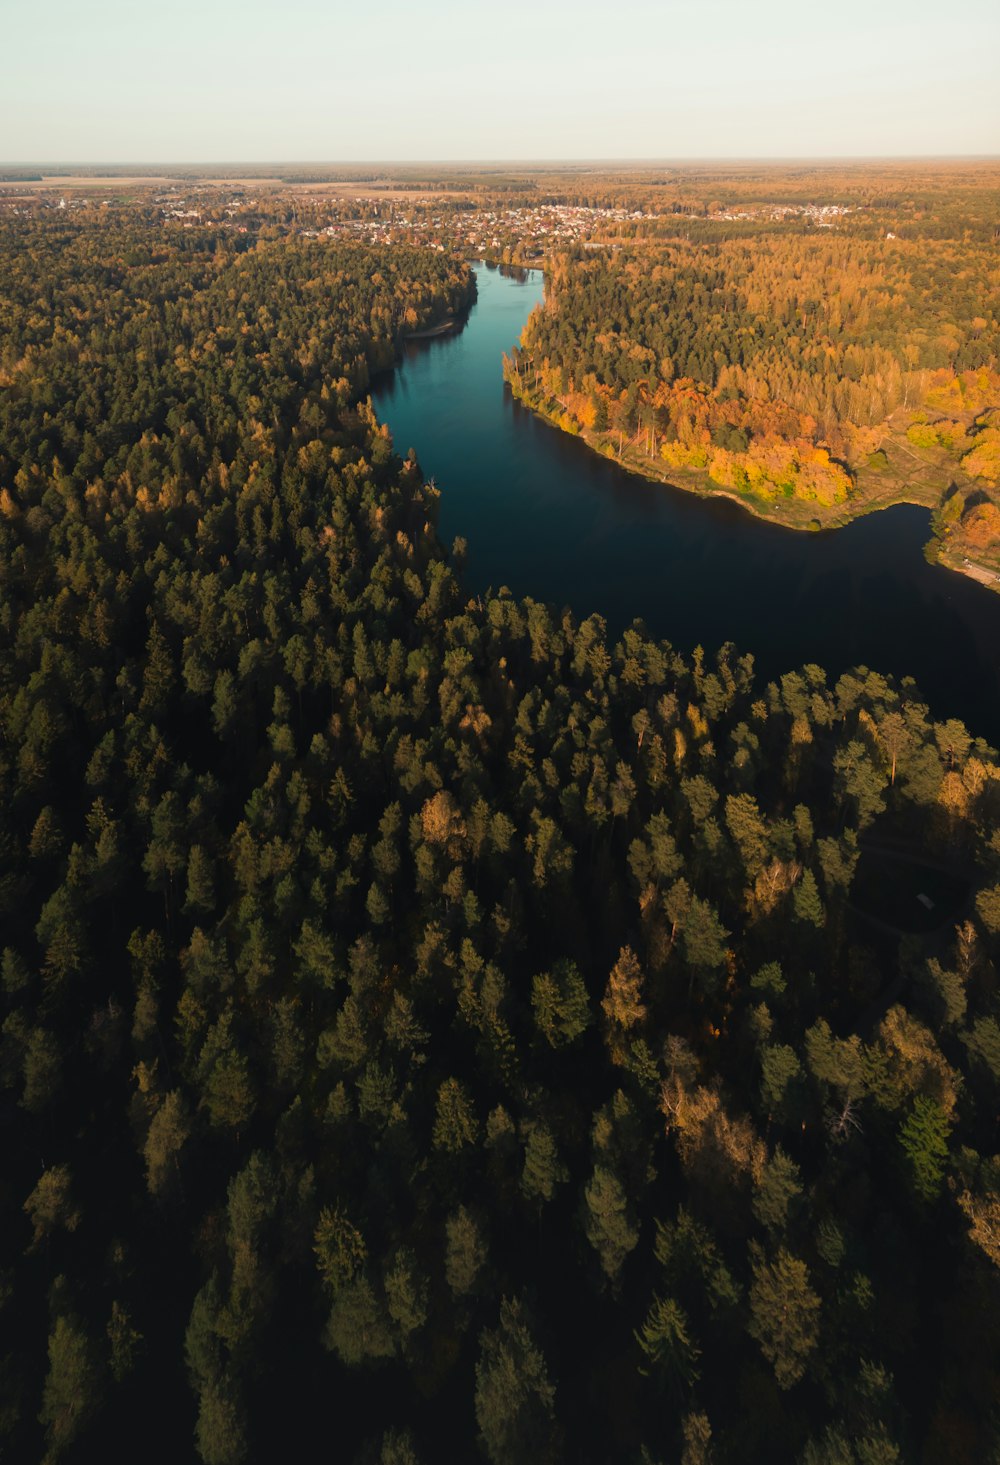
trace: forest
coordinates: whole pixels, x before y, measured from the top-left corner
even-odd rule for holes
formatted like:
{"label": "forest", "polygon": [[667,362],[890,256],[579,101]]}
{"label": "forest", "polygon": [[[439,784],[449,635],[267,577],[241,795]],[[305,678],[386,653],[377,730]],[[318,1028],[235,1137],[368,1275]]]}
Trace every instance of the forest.
{"label": "forest", "polygon": [[982,569],[1000,569],[1000,323],[995,310],[1000,278],[994,239],[867,236],[783,224],[754,226],[744,237],[638,241],[612,249],[571,249],[548,262],[546,304],[535,311],[505,369],[514,394],[560,426],[645,475],[734,496],[758,514],[801,528],[825,527],[897,501],[922,502],[934,510],[933,554],[958,567],[967,555]]}
{"label": "forest", "polygon": [[[449,253],[151,226],[118,213],[96,219],[4,218],[0,226],[0,1068],[6,1161],[0,1193],[0,1450],[9,1460],[258,1462],[318,1455],[355,1465],[621,1461],[628,1464],[975,1465],[1000,1456],[1000,989],[1000,762],[973,728],[931,718],[916,685],[861,667],[834,682],[815,664],[763,684],[736,644],[684,657],[637,624],[611,639],[601,618],[462,587],[463,542],[443,545],[435,528],[438,492],[372,414],[367,389],[406,337],[470,304],[473,273]],[[803,280],[779,294],[737,247],[714,264],[678,245],[646,276],[627,254],[556,264],[548,301],[511,368],[629,437],[631,420],[676,454],[715,432],[735,465],[770,435],[799,444],[794,486],[838,484],[840,431],[848,458],[910,389],[958,394],[948,413],[971,441],[984,433],[997,332],[956,274],[938,308],[955,316],[954,352],[920,335],[915,262],[891,341],[882,314],[904,285],[884,250],[822,240],[844,267],[880,266],[886,284],[844,301],[835,372],[806,347],[801,315],[817,326],[818,256],[796,242]],[[777,314],[786,375],[754,325]],[[747,404],[754,380],[776,389],[768,410]]]}

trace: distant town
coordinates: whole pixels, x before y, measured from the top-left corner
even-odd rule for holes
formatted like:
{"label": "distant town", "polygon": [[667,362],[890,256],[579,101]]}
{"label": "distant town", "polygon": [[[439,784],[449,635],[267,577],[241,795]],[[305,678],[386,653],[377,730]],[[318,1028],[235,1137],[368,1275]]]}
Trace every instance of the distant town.
{"label": "distant town", "polygon": [[688,224],[753,226],[786,222],[792,227],[835,228],[861,209],[848,204],[824,202],[725,202],[655,197],[641,207],[634,198],[624,203],[545,198],[507,202],[495,194],[476,197],[451,184],[438,189],[411,190],[389,184],[373,190],[341,183],[299,184],[280,179],[212,180],[127,179],[71,177],[0,182],[0,213],[23,217],[53,210],[77,215],[130,208],[168,227],[225,229],[250,234],[270,226],[305,238],[320,237],[377,245],[412,244],[473,257],[520,263],[540,262],[557,247],[601,248],[625,240],[660,237]]}

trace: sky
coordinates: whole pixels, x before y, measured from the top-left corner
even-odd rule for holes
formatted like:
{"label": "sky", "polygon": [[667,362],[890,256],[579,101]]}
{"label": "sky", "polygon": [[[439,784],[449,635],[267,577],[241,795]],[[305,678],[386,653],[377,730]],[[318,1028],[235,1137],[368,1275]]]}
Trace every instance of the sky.
{"label": "sky", "polygon": [[135,0],[0,0],[0,25],[5,61],[0,101],[0,162],[397,161],[784,157],[1000,154],[1000,2],[965,0],[954,10],[933,0],[506,0],[501,6],[454,0],[173,0],[166,6]]}

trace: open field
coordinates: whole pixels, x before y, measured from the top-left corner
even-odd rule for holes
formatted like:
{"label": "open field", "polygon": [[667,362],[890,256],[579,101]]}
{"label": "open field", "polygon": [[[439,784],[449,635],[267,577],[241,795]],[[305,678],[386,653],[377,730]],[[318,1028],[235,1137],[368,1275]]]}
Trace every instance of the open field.
{"label": "open field", "polygon": [[468,195],[466,186],[418,188],[401,187],[397,180],[360,181],[328,180],[297,181],[275,176],[196,177],[172,175],[113,175],[53,174],[37,179],[0,180],[0,193],[21,197],[50,191],[97,190],[119,191],[122,187],[176,187],[194,190],[205,188],[231,189],[248,188],[271,192],[279,189],[299,194],[322,195],[350,198],[372,198],[413,202]]}
{"label": "open field", "polygon": [[7,192],[32,193],[50,189],[103,188],[117,189],[123,186],[157,186],[179,184],[185,180],[165,175],[91,176],[80,174],[44,175],[40,180],[20,180],[0,181],[0,190]]}
{"label": "open field", "polygon": [[424,189],[399,187],[398,183],[390,180],[385,182],[313,182],[287,185],[299,192],[363,198],[376,196],[380,199],[411,202],[468,195],[467,187],[444,188],[440,187]]}

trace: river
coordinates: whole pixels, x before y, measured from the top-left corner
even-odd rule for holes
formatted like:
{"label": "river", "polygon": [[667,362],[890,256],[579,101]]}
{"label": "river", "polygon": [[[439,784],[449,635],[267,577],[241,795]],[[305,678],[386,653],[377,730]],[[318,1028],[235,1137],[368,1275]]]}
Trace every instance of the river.
{"label": "river", "polygon": [[542,275],[535,270],[520,278],[478,266],[478,299],[461,328],[448,336],[408,343],[402,365],[376,383],[372,396],[380,418],[389,424],[397,451],[415,448],[423,471],[441,490],[439,529],[446,543],[461,535],[469,543],[465,581],[472,592],[503,586],[584,617],[597,611],[617,634],[636,617],[683,652],[701,643],[709,653],[726,640],[753,654],[758,671],[765,680],[812,661],[834,678],[851,665],[914,678],[936,717],[958,717],[996,746],[1000,740],[1000,596],[923,558],[930,516],[921,508],[904,504],[863,518],[842,529],[807,535],[757,520],[730,501],[706,499],[633,476],[515,403],[502,379],[501,355],[516,343],[530,310],[543,297]]}

